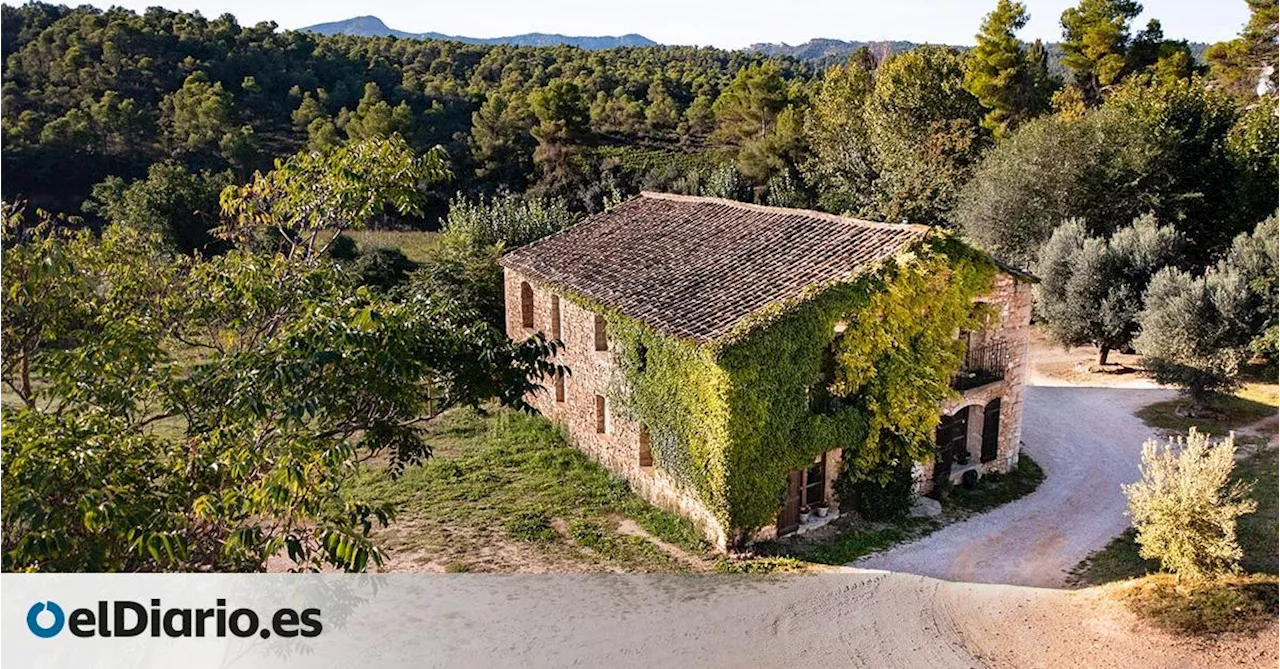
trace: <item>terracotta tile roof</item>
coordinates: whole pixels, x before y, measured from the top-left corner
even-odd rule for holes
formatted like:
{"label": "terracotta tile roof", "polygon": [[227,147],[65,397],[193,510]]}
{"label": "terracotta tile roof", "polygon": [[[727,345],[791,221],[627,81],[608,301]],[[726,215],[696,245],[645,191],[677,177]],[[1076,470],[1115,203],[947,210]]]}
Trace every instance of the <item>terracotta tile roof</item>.
{"label": "terracotta tile roof", "polygon": [[900,252],[908,244],[923,237],[929,229],[921,225],[875,223],[811,211],[760,206],[713,198],[644,193],[606,212],[589,217],[582,223],[506,254],[501,263],[550,284],[562,286],[617,309],[664,332],[700,341],[711,341],[731,331],[744,318],[770,304],[799,297],[810,286],[843,280]]}

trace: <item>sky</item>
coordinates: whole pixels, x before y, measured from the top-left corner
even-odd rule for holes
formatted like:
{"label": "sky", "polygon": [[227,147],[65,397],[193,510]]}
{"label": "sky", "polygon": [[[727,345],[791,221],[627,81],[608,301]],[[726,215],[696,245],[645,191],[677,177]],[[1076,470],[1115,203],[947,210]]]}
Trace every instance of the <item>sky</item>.
{"label": "sky", "polygon": [[[295,28],[362,15],[376,15],[392,28],[413,32],[431,31],[474,37],[492,37],[531,32],[543,32],[573,35],[617,35],[636,32],[663,44],[690,44],[737,48],[760,42],[783,42],[794,45],[819,37],[865,41],[885,39],[964,45],[971,44],[983,16],[993,8],[996,0],[476,0],[469,1],[332,0],[90,0],[97,6],[119,5],[138,11],[157,4],[174,10],[196,10],[211,18],[230,11],[245,26],[270,19],[283,28]],[[1151,18],[1160,19],[1167,37],[1212,43],[1234,37],[1249,17],[1245,0],[1144,0],[1145,11],[1134,24],[1135,32]],[[1061,32],[1058,21],[1062,11],[1079,0],[1024,0],[1032,19],[1018,36],[1025,40],[1059,41]]]}

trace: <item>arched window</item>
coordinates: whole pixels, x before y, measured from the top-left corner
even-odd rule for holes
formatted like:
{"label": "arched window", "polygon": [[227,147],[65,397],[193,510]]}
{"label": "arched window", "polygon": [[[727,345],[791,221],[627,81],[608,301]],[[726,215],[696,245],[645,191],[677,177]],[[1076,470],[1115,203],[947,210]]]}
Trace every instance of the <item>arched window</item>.
{"label": "arched window", "polygon": [[534,328],[534,298],[532,286],[527,282],[522,282],[520,290],[521,292],[521,318],[522,326],[526,328]]}

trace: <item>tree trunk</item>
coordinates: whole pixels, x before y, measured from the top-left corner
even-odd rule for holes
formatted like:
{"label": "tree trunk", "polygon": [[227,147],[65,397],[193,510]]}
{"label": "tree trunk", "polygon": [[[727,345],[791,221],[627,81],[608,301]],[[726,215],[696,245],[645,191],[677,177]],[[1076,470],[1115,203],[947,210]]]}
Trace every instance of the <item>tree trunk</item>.
{"label": "tree trunk", "polygon": [[32,395],[30,372],[30,363],[31,351],[23,351],[20,365],[21,373],[21,398],[27,408],[34,409],[35,405]]}
{"label": "tree trunk", "polygon": [[1108,346],[1102,345],[1104,346],[1100,346],[1099,352],[1098,365],[1103,366],[1107,364],[1108,358],[1111,348]]}

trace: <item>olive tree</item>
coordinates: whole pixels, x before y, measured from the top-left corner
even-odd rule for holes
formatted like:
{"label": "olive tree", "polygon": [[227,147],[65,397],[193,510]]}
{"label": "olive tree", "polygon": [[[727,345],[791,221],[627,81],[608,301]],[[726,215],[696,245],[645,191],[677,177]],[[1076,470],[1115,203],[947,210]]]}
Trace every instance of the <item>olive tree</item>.
{"label": "olive tree", "polygon": [[1277,322],[1280,311],[1278,269],[1279,262],[1277,256],[1280,240],[1276,217],[1272,216],[1257,225],[1252,233],[1243,233],[1237,236],[1228,252],[1216,266],[1216,278],[1211,285],[1215,303],[1219,305],[1236,344],[1247,344],[1253,353],[1275,360],[1280,330]]}
{"label": "olive tree", "polygon": [[1247,346],[1241,343],[1241,333],[1233,329],[1224,315],[1222,297],[1226,292],[1219,290],[1220,275],[1214,269],[1199,277],[1172,267],[1166,267],[1155,274],[1146,291],[1143,310],[1139,314],[1140,331],[1134,342],[1135,349],[1142,356],[1144,365],[1157,382],[1178,386],[1191,400],[1196,411],[1207,410],[1215,395],[1238,387],[1241,366],[1250,356]]}
{"label": "olive tree", "polygon": [[1037,267],[1041,281],[1037,288],[1037,299],[1051,339],[1065,346],[1093,345],[1099,348],[1099,364],[1106,365],[1109,351],[1129,347],[1138,329],[1137,317],[1143,306],[1142,297],[1153,275],[1164,266],[1177,266],[1182,260],[1183,240],[1171,226],[1158,226],[1153,216],[1139,217],[1129,226],[1116,231],[1109,239],[1088,236],[1078,220],[1069,221],[1058,228],[1042,249]]}
{"label": "olive tree", "polygon": [[1237,570],[1242,551],[1236,539],[1238,517],[1256,511],[1257,503],[1249,497],[1252,485],[1231,480],[1236,451],[1233,436],[1217,441],[1191,427],[1187,437],[1175,437],[1161,443],[1153,439],[1143,445],[1141,460],[1141,480],[1123,487],[1135,528],[1142,558],[1159,560],[1163,568],[1182,577],[1197,578]]}

